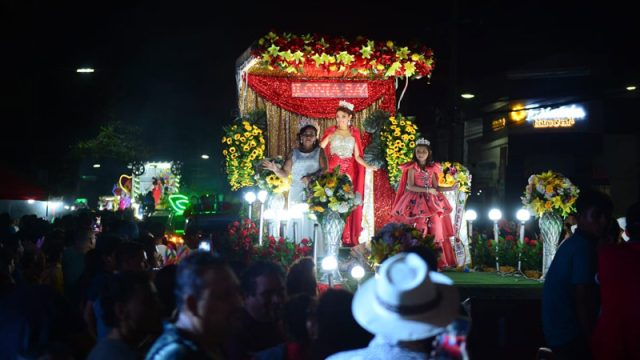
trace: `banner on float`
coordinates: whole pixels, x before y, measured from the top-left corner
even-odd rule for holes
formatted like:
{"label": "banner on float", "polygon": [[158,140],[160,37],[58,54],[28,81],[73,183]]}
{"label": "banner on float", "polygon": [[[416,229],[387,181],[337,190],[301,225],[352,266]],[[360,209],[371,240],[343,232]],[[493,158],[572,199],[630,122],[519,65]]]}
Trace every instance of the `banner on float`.
{"label": "banner on float", "polygon": [[356,82],[345,83],[327,82],[292,82],[291,85],[292,97],[297,98],[334,98],[338,99],[349,98],[369,98],[368,83]]}

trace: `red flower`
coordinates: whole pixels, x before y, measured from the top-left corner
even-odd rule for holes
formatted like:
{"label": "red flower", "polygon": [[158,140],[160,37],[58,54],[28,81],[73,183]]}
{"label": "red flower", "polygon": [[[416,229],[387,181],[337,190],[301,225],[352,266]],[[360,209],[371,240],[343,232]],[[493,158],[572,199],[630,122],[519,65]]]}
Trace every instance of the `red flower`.
{"label": "red flower", "polygon": [[536,240],[532,240],[528,243],[530,244],[528,245],[535,246],[537,245],[537,241]]}
{"label": "red flower", "polygon": [[515,241],[515,237],[512,235],[507,235],[505,238],[506,241],[513,241],[511,242]]}
{"label": "red flower", "polygon": [[236,227],[240,225],[241,224],[237,221],[235,221],[231,224],[235,227]]}
{"label": "red flower", "polygon": [[285,244],[285,239],[281,237],[280,238],[278,241],[278,243],[282,245],[283,244]]}
{"label": "red flower", "polygon": [[310,243],[309,239],[305,238],[304,237],[301,241],[301,244],[306,246],[307,245]]}

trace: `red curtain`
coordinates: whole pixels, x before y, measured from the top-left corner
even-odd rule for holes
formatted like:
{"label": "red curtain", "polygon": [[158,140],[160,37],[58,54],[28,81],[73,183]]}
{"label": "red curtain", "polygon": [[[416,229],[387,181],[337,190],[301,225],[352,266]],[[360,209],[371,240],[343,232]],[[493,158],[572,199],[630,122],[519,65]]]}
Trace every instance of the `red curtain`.
{"label": "red curtain", "polygon": [[[247,83],[252,90],[267,101],[290,112],[313,118],[334,118],[338,100],[345,100],[355,105],[355,112],[361,111],[380,99],[383,99],[379,108],[395,115],[395,88],[393,79],[383,80],[371,80],[319,79],[309,79],[278,77],[249,74]],[[343,99],[329,98],[293,98],[291,87],[292,82],[352,83],[357,82],[363,82],[368,84],[368,97]]]}

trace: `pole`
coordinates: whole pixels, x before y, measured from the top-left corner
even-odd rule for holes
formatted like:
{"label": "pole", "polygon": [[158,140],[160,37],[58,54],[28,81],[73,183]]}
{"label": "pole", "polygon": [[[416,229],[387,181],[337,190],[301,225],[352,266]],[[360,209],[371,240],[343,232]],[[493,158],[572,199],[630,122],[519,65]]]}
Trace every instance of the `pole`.
{"label": "pole", "polygon": [[263,214],[264,204],[265,203],[261,202],[260,211],[259,230],[259,245],[262,245],[263,241],[263,227],[264,221]]}
{"label": "pole", "polygon": [[315,265],[317,262],[317,229],[319,225],[316,223],[314,223],[313,230],[313,261]]}
{"label": "pole", "polygon": [[520,227],[520,234],[519,241],[521,246],[520,247],[520,251],[518,255],[518,272],[521,272],[521,263],[522,245],[524,244],[525,224],[524,222],[521,222]]}
{"label": "pole", "polygon": [[499,233],[497,221],[494,221],[494,238],[495,242],[496,258],[496,271],[498,272],[500,271],[499,264],[499,251],[498,240],[499,236],[498,235]]}

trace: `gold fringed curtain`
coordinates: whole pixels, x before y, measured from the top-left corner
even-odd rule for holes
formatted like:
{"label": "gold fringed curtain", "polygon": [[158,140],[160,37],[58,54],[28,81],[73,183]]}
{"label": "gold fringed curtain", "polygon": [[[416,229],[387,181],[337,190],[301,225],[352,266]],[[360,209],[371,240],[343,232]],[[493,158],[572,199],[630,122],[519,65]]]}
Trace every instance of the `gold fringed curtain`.
{"label": "gold fringed curtain", "polygon": [[[266,111],[268,136],[267,137],[267,149],[266,153],[270,157],[281,155],[285,158],[296,145],[296,138],[298,130],[298,124],[303,115],[290,112],[272,104],[265,100],[257,94],[249,87],[242,83],[240,90],[239,103],[239,109],[241,109],[241,116],[255,110],[262,109]],[[379,99],[363,110],[356,113],[353,120],[353,124],[364,133],[363,126],[363,122],[371,113],[379,108],[382,99]],[[320,128],[319,138],[321,137],[326,128],[335,125],[335,118],[329,119],[316,119]]]}

